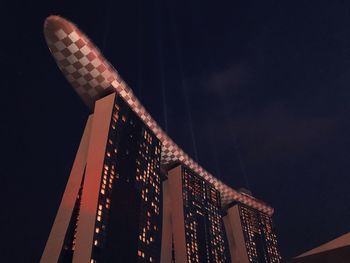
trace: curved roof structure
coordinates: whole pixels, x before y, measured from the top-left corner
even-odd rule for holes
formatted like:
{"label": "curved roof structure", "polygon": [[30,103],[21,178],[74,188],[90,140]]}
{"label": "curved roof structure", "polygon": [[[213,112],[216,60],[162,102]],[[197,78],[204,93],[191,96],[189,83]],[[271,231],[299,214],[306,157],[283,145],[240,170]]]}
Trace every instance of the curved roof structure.
{"label": "curved roof structure", "polygon": [[165,133],[146,110],[117,72],[103,56],[97,47],[92,43],[88,37],[77,28],[74,24],[59,16],[51,16],[46,19],[44,26],[44,35],[49,48],[59,67],[70,84],[89,108],[93,110],[95,101],[113,92],[117,92],[129,105],[133,110],[154,133],[162,143],[162,163],[167,164],[175,161],[179,161],[187,166],[211,183],[220,191],[223,206],[233,201],[237,201],[247,205],[270,215],[273,215],[273,208],[249,195],[238,192],[225,184],[205,170],[189,156],[175,143]]}

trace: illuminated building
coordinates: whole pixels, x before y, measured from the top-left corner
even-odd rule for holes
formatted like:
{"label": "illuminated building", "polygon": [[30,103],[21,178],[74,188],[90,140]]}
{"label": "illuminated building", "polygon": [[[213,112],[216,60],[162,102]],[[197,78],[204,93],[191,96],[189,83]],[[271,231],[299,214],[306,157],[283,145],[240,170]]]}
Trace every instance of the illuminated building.
{"label": "illuminated building", "polygon": [[[41,259],[41,263],[54,262],[94,263],[111,261],[134,262],[159,262],[159,254],[169,250],[165,246],[160,249],[160,242],[174,248],[176,256],[178,244],[174,234],[174,242],[164,242],[172,239],[172,234],[166,235],[170,222],[168,210],[172,210],[174,203],[170,204],[168,190],[174,187],[171,176],[162,186],[160,179],[160,165],[165,167],[179,161],[187,175],[203,187],[201,194],[204,200],[199,200],[191,193],[192,189],[184,187],[188,194],[185,202],[189,202],[185,214],[198,212],[198,229],[208,228],[209,232],[205,235],[205,239],[199,236],[200,240],[211,247],[205,249],[201,242],[197,244],[198,253],[190,255],[191,262],[207,253],[207,259],[225,263],[225,256],[220,254],[224,248],[223,234],[218,210],[221,203],[224,207],[235,200],[267,215],[273,215],[273,208],[247,195],[241,193],[228,186],[205,170],[189,156],[163,131],[137,98],[130,88],[89,39],[72,23],[58,16],[50,16],[45,20],[44,33],[47,44],[58,66],[75,91],[91,111],[79,146],[62,200]],[[190,217],[183,217],[189,234],[194,222]],[[164,187],[164,205],[162,205],[162,187]],[[194,242],[186,237],[187,243]],[[176,262],[181,262],[179,255]],[[163,210],[163,221],[160,206]]]}
{"label": "illuminated building", "polygon": [[[66,212],[63,202],[60,208],[50,237],[43,258],[47,260],[54,255],[60,259],[53,262],[72,262],[72,258],[77,262],[159,262],[161,233],[160,192],[161,185],[160,172],[161,143],[122,99],[122,98],[113,93],[96,102],[95,110],[87,127],[89,134],[89,144],[85,169],[80,175],[79,189],[72,215],[66,231],[62,228],[62,224],[59,220],[61,214]],[[60,251],[54,245],[55,233],[66,233]],[[68,184],[63,200],[70,193],[68,188],[75,185]]]}
{"label": "illuminated building", "polygon": [[277,247],[277,239],[273,227],[271,216],[247,206],[236,202],[231,203],[226,210],[227,213],[224,220],[231,256],[231,262],[252,263],[278,263],[282,262],[280,254]]}
{"label": "illuminated building", "polygon": [[175,259],[175,263],[196,262],[215,262],[220,263],[229,262],[225,240],[225,232],[222,219],[220,194],[213,185],[209,183],[185,166],[178,164],[168,171],[168,179],[163,182],[164,186],[164,198],[163,219],[169,222],[163,222],[162,257],[162,262],[170,262]]}
{"label": "illuminated building", "polygon": [[308,251],[288,261],[288,263],[327,263],[331,262],[342,263],[346,263],[350,262],[350,232],[319,246]]}

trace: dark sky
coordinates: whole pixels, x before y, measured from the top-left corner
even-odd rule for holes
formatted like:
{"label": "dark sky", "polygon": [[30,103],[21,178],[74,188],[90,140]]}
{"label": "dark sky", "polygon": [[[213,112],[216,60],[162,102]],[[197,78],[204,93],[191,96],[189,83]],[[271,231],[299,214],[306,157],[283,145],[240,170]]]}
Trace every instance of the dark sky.
{"label": "dark sky", "polygon": [[41,255],[60,201],[89,111],[64,78],[50,54],[43,37],[43,21],[49,14],[59,14],[76,23],[96,44],[129,84],[151,114],[178,144],[193,157],[197,157],[203,167],[234,188],[250,187],[254,195],[275,207],[274,220],[283,258],[289,258],[349,231],[350,213],[349,171],[350,167],[350,3],[346,1],[201,1],[197,0],[103,1],[86,1],[47,1],[39,6],[39,1],[8,1],[2,4],[1,21],[1,132],[2,165],[1,182],[0,261],[5,262],[37,262]]}

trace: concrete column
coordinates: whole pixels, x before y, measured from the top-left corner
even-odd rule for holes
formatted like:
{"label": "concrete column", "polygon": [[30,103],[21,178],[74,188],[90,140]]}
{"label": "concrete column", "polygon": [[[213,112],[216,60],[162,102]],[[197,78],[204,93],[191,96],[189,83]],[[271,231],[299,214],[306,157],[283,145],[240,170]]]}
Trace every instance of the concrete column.
{"label": "concrete column", "polygon": [[103,168],[110,124],[116,94],[114,93],[96,101],[90,139],[90,143],[88,152],[84,183],[83,187],[78,226],[77,228],[76,245],[76,249],[73,256],[73,263],[90,263],[91,255],[93,244],[93,240],[99,195]]}
{"label": "concrete column", "polygon": [[89,145],[90,136],[92,124],[93,115],[90,115],[86,124],[84,131],[72,168],[60,205],[53,225],[40,262],[43,263],[57,263],[62,249],[65,237],[73,211],[77,197],[84,173],[85,165],[86,167],[87,156]]}

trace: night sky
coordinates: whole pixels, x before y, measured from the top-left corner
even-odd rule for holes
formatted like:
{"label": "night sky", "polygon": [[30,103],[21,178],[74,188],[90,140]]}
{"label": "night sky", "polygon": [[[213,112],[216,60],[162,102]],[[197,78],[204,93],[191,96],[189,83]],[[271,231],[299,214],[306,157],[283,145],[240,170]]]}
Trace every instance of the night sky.
{"label": "night sky", "polygon": [[43,34],[43,22],[48,15],[58,14],[76,23],[93,41],[124,78],[150,113],[177,143],[211,173],[234,188],[249,187],[255,196],[271,204],[275,209],[274,221],[282,256],[287,259],[349,231],[350,213],[349,171],[350,167],[350,3],[345,1],[201,1],[197,0],[105,1],[47,1],[39,6],[39,1],[7,1],[2,3],[1,22],[1,134],[2,166],[0,192],[1,208],[0,217],[0,262],[38,262],[49,234],[67,180],[89,111],[67,82],[56,65],[46,45]]}

